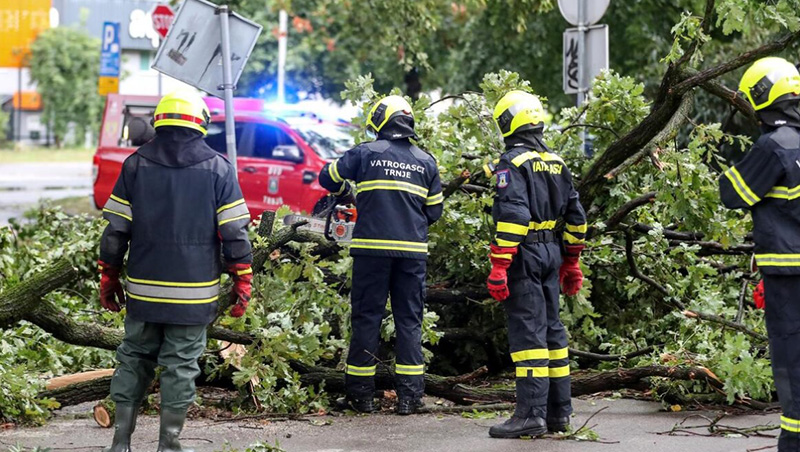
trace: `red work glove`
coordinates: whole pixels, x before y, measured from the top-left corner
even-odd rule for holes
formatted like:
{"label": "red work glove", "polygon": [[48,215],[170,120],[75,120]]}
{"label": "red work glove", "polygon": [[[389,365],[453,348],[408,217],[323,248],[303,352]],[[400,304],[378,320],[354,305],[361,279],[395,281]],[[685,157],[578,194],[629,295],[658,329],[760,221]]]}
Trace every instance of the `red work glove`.
{"label": "red work glove", "polygon": [[228,272],[231,276],[233,281],[233,286],[231,292],[231,302],[232,306],[230,311],[230,315],[237,318],[242,316],[245,312],[251,298],[252,269],[250,264],[233,264],[228,267]]}
{"label": "red work glove", "polygon": [[513,257],[517,252],[517,248],[502,248],[493,244],[491,246],[490,260],[492,264],[492,268],[487,280],[487,287],[491,296],[498,301],[502,301],[509,297],[510,294],[507,282],[507,270],[511,265]]}
{"label": "red work glove", "polygon": [[757,308],[760,309],[765,309],[764,281],[763,278],[756,287],[753,293],[753,299]]}
{"label": "red work glove", "polygon": [[559,281],[563,293],[569,296],[573,296],[577,294],[582,287],[583,275],[579,265],[580,253],[584,249],[584,245],[566,245],[562,264],[559,270]]}
{"label": "red work glove", "polygon": [[120,274],[120,269],[109,265],[102,261],[98,261],[101,276],[100,287],[100,303],[106,309],[113,312],[119,312],[122,306],[125,302],[125,293],[119,280]]}

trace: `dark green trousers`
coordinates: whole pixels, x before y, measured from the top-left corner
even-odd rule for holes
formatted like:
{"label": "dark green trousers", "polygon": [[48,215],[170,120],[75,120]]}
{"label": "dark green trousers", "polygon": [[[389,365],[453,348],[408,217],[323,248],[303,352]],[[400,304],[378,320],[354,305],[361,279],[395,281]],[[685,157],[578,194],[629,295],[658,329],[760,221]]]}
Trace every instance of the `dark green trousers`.
{"label": "dark green trousers", "polygon": [[125,336],[116,354],[119,365],[113,374],[110,391],[112,400],[118,404],[136,406],[141,404],[148,386],[154,380],[156,366],[163,366],[160,378],[161,407],[176,411],[185,410],[194,402],[196,390],[195,380],[200,373],[198,359],[206,347],[206,325],[175,325],[141,322],[127,316],[125,320]]}

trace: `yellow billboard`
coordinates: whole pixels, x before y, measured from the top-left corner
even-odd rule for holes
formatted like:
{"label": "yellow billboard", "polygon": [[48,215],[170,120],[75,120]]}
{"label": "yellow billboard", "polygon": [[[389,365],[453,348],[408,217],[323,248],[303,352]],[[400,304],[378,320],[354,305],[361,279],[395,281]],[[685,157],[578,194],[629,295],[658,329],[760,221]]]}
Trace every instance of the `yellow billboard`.
{"label": "yellow billboard", "polygon": [[0,67],[18,67],[25,64],[24,58],[28,54],[31,44],[40,32],[50,27],[50,16],[51,0],[0,0]]}

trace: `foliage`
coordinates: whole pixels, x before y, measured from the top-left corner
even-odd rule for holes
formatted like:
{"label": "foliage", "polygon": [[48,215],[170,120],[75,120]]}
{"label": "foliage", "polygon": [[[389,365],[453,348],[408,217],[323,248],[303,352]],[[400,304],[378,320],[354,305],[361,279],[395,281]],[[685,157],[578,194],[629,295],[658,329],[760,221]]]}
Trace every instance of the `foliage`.
{"label": "foliage", "polygon": [[[81,217],[70,218],[60,211],[45,207],[34,212],[30,222],[12,225],[8,228],[0,228],[0,291],[10,288],[60,257],[68,258],[85,277],[79,285],[49,294],[47,300],[68,311],[77,321],[98,322],[111,326],[121,326],[121,319],[100,310],[97,295],[96,269],[97,249],[102,221]],[[47,418],[49,410],[58,406],[52,400],[38,399],[37,394],[43,387],[44,378],[98,368],[114,367],[113,352],[65,344],[27,322],[23,322],[0,330],[0,420],[39,424]]]}
{"label": "foliage", "polygon": [[103,102],[97,91],[100,41],[76,28],[68,27],[57,27],[41,32],[32,45],[29,63],[32,80],[37,83],[37,90],[41,95],[44,107],[42,120],[49,126],[57,146],[61,147],[68,132],[70,123],[74,124],[75,138],[76,143],[82,144],[87,131],[94,134],[98,131]]}
{"label": "foliage", "polygon": [[8,139],[13,138],[8,135],[10,131],[10,119],[11,117],[9,112],[0,108],[0,149],[5,148],[10,140]]}

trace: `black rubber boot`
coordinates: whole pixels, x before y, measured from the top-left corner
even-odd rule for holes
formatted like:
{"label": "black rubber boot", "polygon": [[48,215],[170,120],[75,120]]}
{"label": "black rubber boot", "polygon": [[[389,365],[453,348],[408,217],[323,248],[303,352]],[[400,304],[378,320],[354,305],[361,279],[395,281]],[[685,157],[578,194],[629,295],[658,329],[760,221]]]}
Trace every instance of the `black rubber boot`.
{"label": "black rubber boot", "polygon": [[492,438],[518,438],[524,436],[529,436],[534,437],[542,435],[547,432],[547,425],[544,419],[540,417],[533,417],[523,418],[514,416],[503,423],[491,427],[489,433]]}
{"label": "black rubber boot", "polygon": [[399,415],[408,415],[416,413],[420,408],[424,407],[424,402],[420,399],[400,399],[397,404],[395,412]]}
{"label": "black rubber boot", "polygon": [[373,398],[365,399],[352,398],[348,396],[349,397],[345,397],[337,399],[336,404],[338,409],[343,410],[350,409],[362,413],[371,413],[376,410]]}
{"label": "black rubber boot", "polygon": [[570,423],[570,417],[561,417],[559,418],[547,418],[547,424],[548,432],[553,433],[560,433],[565,432],[568,430]]}
{"label": "black rubber boot", "polygon": [[112,444],[109,448],[105,448],[102,452],[130,452],[131,448],[130,444],[131,440],[131,436],[135,429],[137,414],[138,416],[138,406],[134,406],[116,405],[116,411],[114,429],[115,429]]}
{"label": "black rubber boot", "polygon": [[183,449],[179,441],[179,437],[184,425],[186,417],[186,410],[178,411],[174,411],[162,408],[160,419],[160,430],[158,447],[157,452],[193,452],[191,449]]}

